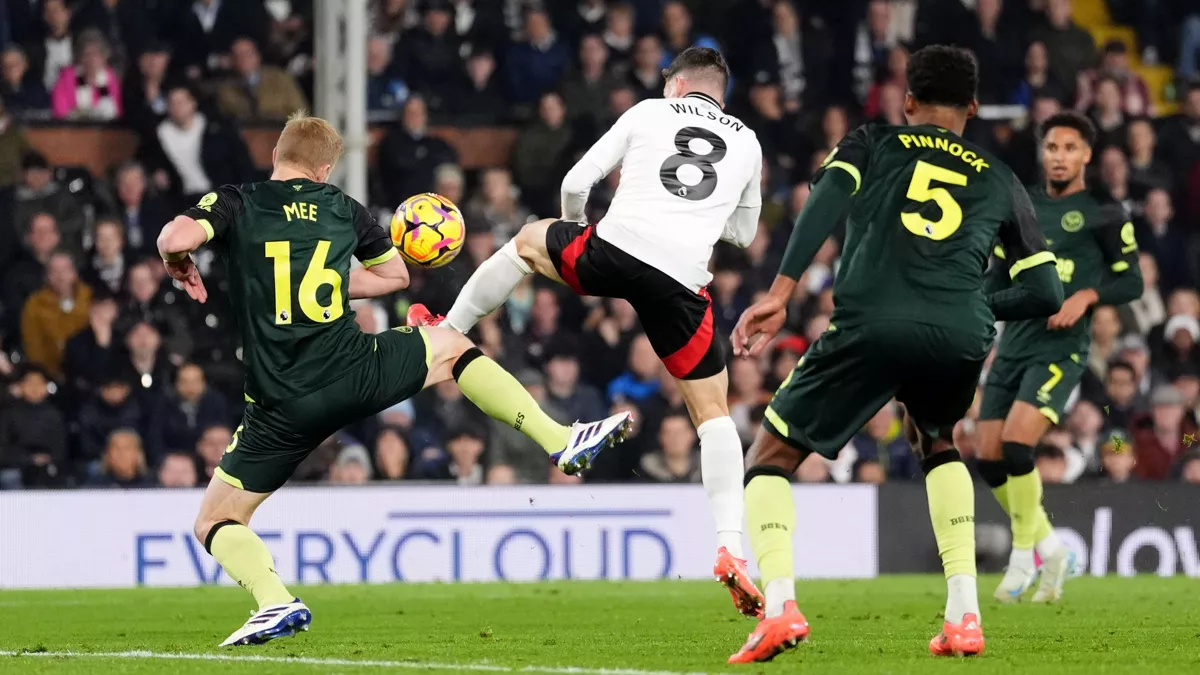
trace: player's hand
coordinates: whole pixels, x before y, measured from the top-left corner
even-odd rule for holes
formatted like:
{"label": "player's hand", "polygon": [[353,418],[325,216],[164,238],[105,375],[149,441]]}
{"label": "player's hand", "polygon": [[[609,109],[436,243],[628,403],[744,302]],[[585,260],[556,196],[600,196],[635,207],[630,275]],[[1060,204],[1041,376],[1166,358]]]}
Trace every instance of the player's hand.
{"label": "player's hand", "polygon": [[172,278],[180,283],[191,298],[201,303],[206,302],[208,294],[194,261],[190,255],[182,260],[172,262],[164,260],[164,265],[168,273]]}
{"label": "player's hand", "polygon": [[786,303],[772,296],[768,296],[747,309],[739,319],[731,337],[735,356],[758,356],[771,340],[782,328],[787,316]]}
{"label": "player's hand", "polygon": [[1083,289],[1071,295],[1062,305],[1059,311],[1048,319],[1047,325],[1050,330],[1064,330],[1072,327],[1083,317],[1096,300],[1096,292],[1090,289]]}

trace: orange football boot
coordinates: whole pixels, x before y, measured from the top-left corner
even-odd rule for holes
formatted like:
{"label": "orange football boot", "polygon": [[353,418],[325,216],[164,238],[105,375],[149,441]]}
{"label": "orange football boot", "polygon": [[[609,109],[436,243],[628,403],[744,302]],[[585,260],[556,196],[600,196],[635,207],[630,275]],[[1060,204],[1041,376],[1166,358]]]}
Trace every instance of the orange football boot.
{"label": "orange football boot", "polygon": [[944,623],[943,630],[932,639],[929,644],[930,652],[936,656],[975,656],[981,654],[984,650],[985,645],[981,625],[976,615],[969,613],[963,616],[963,621],[956,625],[949,622]]}
{"label": "orange football boot", "polygon": [[718,556],[713,569],[713,573],[716,579],[727,587],[734,603],[739,612],[748,617],[761,619],[764,615],[763,610],[765,600],[763,594],[754,584],[746,568],[746,561],[733,556],[723,545],[718,551]]}
{"label": "orange football boot", "polygon": [[782,614],[776,617],[763,619],[756,627],[740,650],[727,660],[731,664],[761,662],[769,661],[779,654],[806,640],[810,631],[808,623],[804,616],[798,609],[794,601],[786,601]]}

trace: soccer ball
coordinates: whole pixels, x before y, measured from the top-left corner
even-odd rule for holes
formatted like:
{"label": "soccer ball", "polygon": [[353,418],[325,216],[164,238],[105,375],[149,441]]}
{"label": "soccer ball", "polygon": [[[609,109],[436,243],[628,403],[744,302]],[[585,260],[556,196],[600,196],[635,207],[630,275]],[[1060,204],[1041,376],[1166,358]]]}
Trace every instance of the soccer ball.
{"label": "soccer ball", "polygon": [[461,212],[455,204],[445,197],[432,193],[423,193],[408,198],[396,209],[390,224],[391,238],[404,260],[410,264],[421,267],[434,268],[447,264],[456,257],[465,239],[465,226]]}

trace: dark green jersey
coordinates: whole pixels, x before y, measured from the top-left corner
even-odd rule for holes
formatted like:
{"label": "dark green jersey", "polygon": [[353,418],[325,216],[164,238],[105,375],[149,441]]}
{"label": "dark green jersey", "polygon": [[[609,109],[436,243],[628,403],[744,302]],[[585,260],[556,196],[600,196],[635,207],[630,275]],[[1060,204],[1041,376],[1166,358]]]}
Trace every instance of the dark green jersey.
{"label": "dark green jersey", "polygon": [[859,187],[848,212],[845,244],[834,288],[835,309],[833,323],[840,325],[877,319],[901,319],[971,331],[989,346],[994,334],[994,319],[984,292],[984,271],[997,236],[1012,253],[1013,272],[1053,260],[1046,248],[1026,191],[1007,166],[956,134],[935,126],[895,126],[866,124],[845,136],[814,178],[814,184],[835,167],[851,173]]}
{"label": "dark green jersey", "polygon": [[364,207],[333,186],[300,179],[220,187],[184,213],[201,224],[227,261],[231,279],[231,299],[242,330],[243,357],[247,370],[246,397],[265,406],[303,396],[337,379],[372,350],[374,342],[358,328],[349,305],[349,276],[352,255],[367,265],[380,263],[397,254],[389,236]]}
{"label": "dark green jersey", "polygon": [[[1057,271],[1067,297],[1082,289],[1103,289],[1116,276],[1137,277],[1125,285],[1134,293],[1112,298],[1110,302],[1127,302],[1140,295],[1141,289],[1137,244],[1134,235],[1134,228],[1123,206],[1105,195],[1085,190],[1062,198],[1053,198],[1041,186],[1031,191],[1032,200],[1046,243],[1057,258]],[[999,345],[999,353],[1007,357],[1048,356],[1063,358],[1073,353],[1083,356],[1089,346],[1091,310],[1070,329],[1050,330],[1044,318],[1006,323]],[[994,255],[1005,260],[998,267],[1007,268],[1008,250],[1002,246],[996,246]]]}

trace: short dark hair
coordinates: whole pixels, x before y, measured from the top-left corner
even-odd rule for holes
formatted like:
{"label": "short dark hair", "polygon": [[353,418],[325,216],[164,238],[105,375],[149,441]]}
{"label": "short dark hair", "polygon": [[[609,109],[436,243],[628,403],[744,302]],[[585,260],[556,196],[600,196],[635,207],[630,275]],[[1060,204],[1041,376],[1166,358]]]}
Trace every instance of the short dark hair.
{"label": "short dark hair", "polygon": [[1116,360],[1109,364],[1108,373],[1110,375],[1117,370],[1125,370],[1129,372],[1132,378],[1133,376],[1136,380],[1136,370],[1132,364],[1128,361],[1122,359]]}
{"label": "short dark hair", "polygon": [[1066,456],[1063,450],[1056,446],[1042,443],[1036,446],[1034,452],[1035,459],[1045,458],[1055,460],[1065,460]]}
{"label": "short dark hair", "polygon": [[1042,138],[1054,128],[1067,128],[1076,130],[1089,147],[1094,146],[1097,136],[1097,131],[1094,124],[1087,116],[1072,110],[1067,110],[1050,116],[1042,125],[1041,130]]}
{"label": "short dark hair", "polygon": [[965,108],[975,100],[978,83],[978,66],[974,55],[966,49],[943,45],[930,45],[916,52],[908,59],[907,76],[909,91],[917,101],[926,104]]}
{"label": "short dark hair", "polygon": [[676,56],[668,67],[661,72],[665,82],[683,72],[700,71],[718,78],[720,88],[724,90],[727,86],[730,78],[729,66],[720,52],[712,48],[692,46],[686,49]]}

